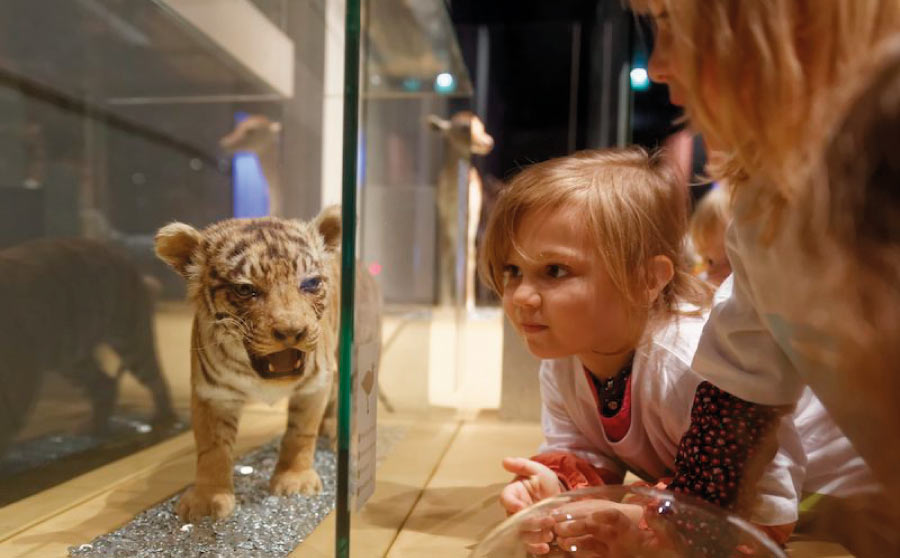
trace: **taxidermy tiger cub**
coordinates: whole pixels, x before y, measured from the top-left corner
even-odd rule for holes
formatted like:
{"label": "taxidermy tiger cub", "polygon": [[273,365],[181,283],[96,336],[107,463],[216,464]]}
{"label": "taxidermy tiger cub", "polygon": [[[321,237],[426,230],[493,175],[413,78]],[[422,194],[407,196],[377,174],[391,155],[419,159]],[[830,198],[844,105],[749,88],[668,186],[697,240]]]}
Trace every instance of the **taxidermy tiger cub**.
{"label": "taxidermy tiger cub", "polygon": [[118,379],[104,372],[97,359],[97,348],[104,344],[116,352],[121,362],[119,371],[128,370],[152,393],[157,422],[169,422],[175,419],[167,384],[161,373],[155,350],[152,317],[152,298],[144,279],[126,255],[106,244],[84,238],[61,238],[29,241],[0,251],[0,287],[4,295],[3,311],[0,315],[0,389],[0,456],[22,426],[34,404],[46,371],[57,371],[86,393],[93,403],[93,422],[95,430],[103,430],[115,405]]}
{"label": "taxidermy tiger cub", "polygon": [[318,493],[323,485],[313,466],[316,439],[333,392],[336,364],[339,287],[339,246],[341,227],[339,211],[332,207],[326,209],[310,223],[271,217],[224,220],[199,231],[181,222],[162,227],[156,236],[156,253],[188,280],[188,296],[195,309],[192,337],[192,422],[197,448],[196,484],[183,495],[177,509],[183,520],[193,521],[203,516],[225,517],[234,510],[232,449],[243,404],[251,398],[271,403],[289,396],[287,428],[282,440],[279,458],[269,485],[275,495]]}

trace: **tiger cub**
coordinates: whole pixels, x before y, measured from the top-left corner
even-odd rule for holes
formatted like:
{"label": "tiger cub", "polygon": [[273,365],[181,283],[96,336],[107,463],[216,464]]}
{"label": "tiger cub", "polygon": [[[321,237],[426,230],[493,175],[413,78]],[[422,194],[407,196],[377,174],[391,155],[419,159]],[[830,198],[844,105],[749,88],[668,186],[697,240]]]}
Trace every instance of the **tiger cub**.
{"label": "tiger cub", "polygon": [[168,386],[161,372],[155,349],[153,323],[153,301],[146,281],[126,254],[107,244],[83,238],[35,239],[0,251],[0,288],[4,294],[3,311],[0,315],[0,381],[4,386],[0,393],[0,456],[22,427],[36,402],[45,372],[56,371],[85,392],[93,404],[93,426],[95,431],[104,431],[115,404],[119,380],[104,371],[97,357],[98,347],[111,347],[120,359],[120,371],[129,370],[151,393],[158,423],[171,423],[175,418]]}
{"label": "tiger cub", "polygon": [[197,452],[196,484],[182,496],[177,509],[182,520],[193,521],[203,516],[226,517],[234,510],[232,449],[243,404],[253,398],[271,403],[289,396],[287,428],[282,440],[279,458],[270,482],[270,491],[277,495],[318,493],[323,485],[313,466],[316,439],[331,396],[336,369],[340,220],[340,212],[329,207],[310,223],[271,217],[223,220],[200,231],[179,222],[162,227],[156,235],[156,254],[188,280],[188,298],[195,308],[192,336],[192,422]]}

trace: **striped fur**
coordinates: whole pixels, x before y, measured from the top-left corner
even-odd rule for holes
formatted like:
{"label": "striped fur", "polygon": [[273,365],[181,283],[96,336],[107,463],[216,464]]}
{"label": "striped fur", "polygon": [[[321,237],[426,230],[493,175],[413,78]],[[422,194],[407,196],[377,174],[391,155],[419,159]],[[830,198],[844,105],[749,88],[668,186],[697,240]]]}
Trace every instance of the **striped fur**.
{"label": "striped fur", "polygon": [[[177,222],[160,229],[156,238],[156,253],[187,279],[189,299],[195,310],[192,339],[192,420],[197,446],[197,483],[179,502],[179,515],[191,521],[203,516],[225,517],[234,507],[231,453],[243,404],[252,398],[270,403],[289,397],[288,419],[279,460],[269,486],[274,494],[317,493],[322,483],[312,466],[315,443],[332,390],[336,368],[338,305],[338,245],[341,227],[338,210],[329,207],[312,223],[275,218],[235,219],[218,222],[201,231]],[[274,363],[271,355],[296,353],[303,363],[292,372],[266,371],[265,362]]]}

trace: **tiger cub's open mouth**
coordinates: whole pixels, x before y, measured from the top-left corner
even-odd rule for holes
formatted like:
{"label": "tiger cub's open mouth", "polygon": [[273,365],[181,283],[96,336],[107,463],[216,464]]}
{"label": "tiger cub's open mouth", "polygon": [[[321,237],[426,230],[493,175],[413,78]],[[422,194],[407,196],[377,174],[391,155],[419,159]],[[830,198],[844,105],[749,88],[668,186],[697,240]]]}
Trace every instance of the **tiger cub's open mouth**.
{"label": "tiger cub's open mouth", "polygon": [[294,349],[288,349],[265,355],[256,355],[248,350],[248,354],[254,371],[263,379],[281,379],[294,377],[302,374],[305,362],[306,354],[300,350]]}

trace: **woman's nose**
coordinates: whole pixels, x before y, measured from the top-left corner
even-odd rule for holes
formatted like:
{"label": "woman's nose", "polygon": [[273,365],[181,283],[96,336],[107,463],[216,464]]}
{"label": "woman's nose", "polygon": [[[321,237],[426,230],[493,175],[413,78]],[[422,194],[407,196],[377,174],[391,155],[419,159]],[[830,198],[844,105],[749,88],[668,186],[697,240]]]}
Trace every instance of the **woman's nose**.
{"label": "woman's nose", "polygon": [[664,47],[657,43],[654,47],[648,62],[648,73],[651,80],[655,82],[668,84],[670,80],[671,72],[670,72],[668,56]]}

